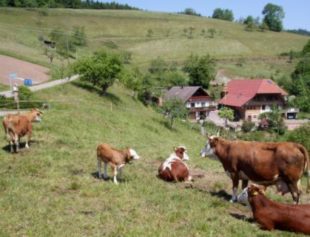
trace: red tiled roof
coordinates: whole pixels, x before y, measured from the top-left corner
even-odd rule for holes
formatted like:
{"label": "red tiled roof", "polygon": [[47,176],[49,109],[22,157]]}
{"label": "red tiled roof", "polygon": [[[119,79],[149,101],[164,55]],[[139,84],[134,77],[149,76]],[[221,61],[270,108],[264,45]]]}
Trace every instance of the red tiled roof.
{"label": "red tiled roof", "polygon": [[246,103],[253,98],[257,94],[280,94],[284,96],[288,94],[270,79],[256,79],[252,80],[234,80],[230,81],[227,85],[227,89],[228,93],[218,103],[230,106],[240,107]]}
{"label": "red tiled roof", "polygon": [[235,94],[229,94],[229,93],[223,97],[219,102],[219,104],[223,104],[225,105],[237,107],[241,107],[243,105],[251,99],[253,98],[253,97],[249,95]]}
{"label": "red tiled roof", "polygon": [[285,91],[281,88],[274,82],[273,81],[268,79],[269,80],[262,80],[262,81],[257,92],[257,94],[280,94],[284,96],[288,95],[286,91]]}

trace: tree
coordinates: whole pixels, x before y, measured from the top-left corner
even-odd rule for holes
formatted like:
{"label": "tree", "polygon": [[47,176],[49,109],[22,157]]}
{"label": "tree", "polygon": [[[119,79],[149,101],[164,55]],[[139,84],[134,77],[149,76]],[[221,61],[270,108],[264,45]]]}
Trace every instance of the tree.
{"label": "tree", "polygon": [[93,56],[83,58],[74,63],[72,68],[74,73],[76,73],[80,75],[81,80],[87,81],[91,83],[95,86],[97,86],[101,88],[102,93],[105,93],[109,86],[113,84],[116,78],[122,70],[123,65],[121,60],[119,56],[114,54],[109,54],[105,51],[96,52]]}
{"label": "tree", "polygon": [[259,26],[260,30],[263,32],[267,30],[269,30],[269,28],[267,24],[265,23],[267,22],[262,22]]}
{"label": "tree", "polygon": [[183,12],[180,13],[183,14],[197,16],[201,16],[201,15],[197,13],[194,9],[190,8],[186,8]]}
{"label": "tree", "polygon": [[133,97],[137,97],[136,96],[139,90],[141,90],[142,84],[142,75],[138,68],[133,68],[135,69],[125,69],[121,72],[120,77],[121,82],[129,89],[131,89],[133,92]]}
{"label": "tree", "polygon": [[263,22],[265,22],[270,30],[273,31],[279,32],[282,31],[283,28],[282,21],[285,16],[285,14],[283,8],[280,6],[269,3],[264,7],[262,13],[264,16]]}
{"label": "tree", "polygon": [[162,86],[166,87],[179,86],[184,86],[188,84],[188,82],[189,78],[188,78],[187,74],[181,71],[174,70],[170,70],[166,72],[163,75],[164,81],[163,79],[164,85]]}
{"label": "tree", "polygon": [[225,127],[227,127],[228,120],[233,120],[234,118],[234,111],[230,108],[226,107],[222,107],[219,111],[218,115],[222,118],[225,119]]}
{"label": "tree", "polygon": [[213,58],[210,57],[212,56],[207,55],[199,57],[198,55],[191,55],[186,61],[183,70],[188,73],[189,77],[189,85],[194,86],[201,86],[208,89],[209,83],[213,78],[214,80],[215,72],[215,62]]}
{"label": "tree", "polygon": [[227,9],[216,8],[213,13],[212,18],[224,20],[229,21],[233,21],[234,19],[233,12],[231,10]]}
{"label": "tree", "polygon": [[266,119],[268,123],[269,129],[281,135],[285,133],[285,127],[284,120],[282,114],[280,110],[277,106],[273,105],[270,112],[263,113],[259,115],[259,119],[264,120],[262,119]]}
{"label": "tree", "polygon": [[184,104],[181,100],[174,98],[176,99],[172,99],[165,102],[162,108],[166,116],[169,120],[169,127],[173,129],[173,125],[176,118],[182,119],[186,118],[188,112]]}
{"label": "tree", "polygon": [[254,22],[254,17],[250,16],[246,16],[248,17],[243,21],[243,24],[247,25],[250,24],[254,24],[255,20]]}

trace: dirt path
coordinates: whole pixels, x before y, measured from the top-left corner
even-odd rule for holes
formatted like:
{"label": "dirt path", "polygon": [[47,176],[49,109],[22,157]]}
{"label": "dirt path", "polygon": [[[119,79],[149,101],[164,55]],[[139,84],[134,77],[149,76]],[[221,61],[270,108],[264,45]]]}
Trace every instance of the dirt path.
{"label": "dirt path", "polygon": [[[74,75],[74,76],[62,79],[52,81],[29,87],[30,90],[34,92],[35,91],[36,91],[48,88],[59,85],[67,83],[75,80],[79,78],[78,75]],[[13,97],[12,92],[10,91],[3,91],[5,92],[0,92],[0,95],[7,97]]]}
{"label": "dirt path", "polygon": [[48,75],[49,69],[45,67],[17,59],[8,56],[0,55],[0,82],[1,84],[10,85],[10,76],[8,76],[12,73],[16,73],[17,80],[13,80],[19,85],[23,85],[23,79],[31,79],[33,83],[34,84],[38,84],[43,82],[48,81],[49,77]]}

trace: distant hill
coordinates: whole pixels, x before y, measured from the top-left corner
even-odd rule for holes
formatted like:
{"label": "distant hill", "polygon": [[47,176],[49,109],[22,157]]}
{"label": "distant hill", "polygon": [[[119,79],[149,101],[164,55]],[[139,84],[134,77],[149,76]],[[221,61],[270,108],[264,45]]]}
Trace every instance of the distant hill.
{"label": "distant hill", "polygon": [[56,56],[52,65],[44,52],[44,48],[38,39],[49,38],[49,34],[55,29],[62,30],[64,34],[71,35],[75,26],[83,28],[87,39],[87,46],[78,48],[74,56],[79,57],[102,48],[127,54],[131,59],[132,64],[141,68],[146,68],[151,60],[160,57],[169,62],[181,63],[191,54],[203,55],[208,54],[217,59],[219,67],[223,67],[239,74],[254,76],[269,76],[277,71],[291,73],[293,64],[287,65],[284,59],[278,60],[278,55],[284,52],[300,51],[310,37],[284,32],[249,32],[244,30],[244,25],[205,17],[199,17],[187,15],[128,10],[99,10],[65,9],[36,9],[0,8],[0,54],[9,55],[47,66],[63,64]]}

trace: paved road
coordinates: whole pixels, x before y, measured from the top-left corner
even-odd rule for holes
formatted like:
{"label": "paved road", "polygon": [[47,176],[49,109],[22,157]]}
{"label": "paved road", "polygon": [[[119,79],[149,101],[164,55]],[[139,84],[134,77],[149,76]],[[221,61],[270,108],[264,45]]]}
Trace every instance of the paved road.
{"label": "paved road", "polygon": [[[58,85],[64,84],[75,80],[78,79],[78,75],[74,75],[74,76],[62,79],[52,81],[48,82],[33,86],[29,87],[30,90],[34,92],[35,91],[36,91],[52,87]],[[12,92],[10,91],[3,91],[5,92],[0,92],[0,95],[7,97],[13,97]]]}

